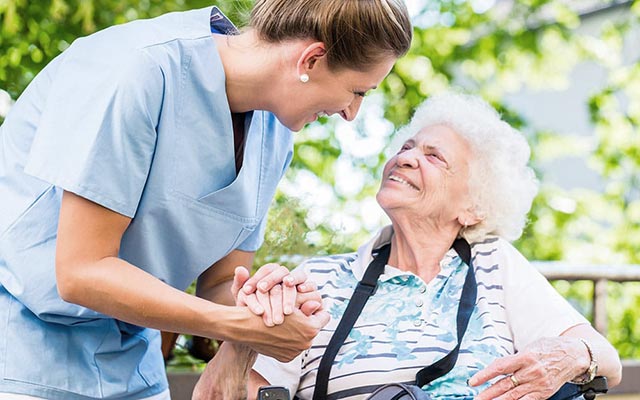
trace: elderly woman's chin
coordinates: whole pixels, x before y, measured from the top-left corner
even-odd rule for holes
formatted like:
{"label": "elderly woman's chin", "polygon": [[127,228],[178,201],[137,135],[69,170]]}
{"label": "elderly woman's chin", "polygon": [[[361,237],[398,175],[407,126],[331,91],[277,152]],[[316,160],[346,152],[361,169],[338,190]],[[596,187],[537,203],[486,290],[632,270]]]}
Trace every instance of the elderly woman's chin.
{"label": "elderly woman's chin", "polygon": [[420,192],[404,183],[392,180],[392,179],[383,177],[381,184],[376,195],[376,201],[383,209],[394,208],[401,206],[406,206],[412,203],[420,202],[421,201],[419,197]]}
{"label": "elderly woman's chin", "polygon": [[406,198],[404,199],[402,198],[402,194],[395,193],[391,190],[388,190],[382,187],[381,187],[376,195],[376,200],[379,205],[386,214],[390,217],[392,216],[394,212],[406,205]]}

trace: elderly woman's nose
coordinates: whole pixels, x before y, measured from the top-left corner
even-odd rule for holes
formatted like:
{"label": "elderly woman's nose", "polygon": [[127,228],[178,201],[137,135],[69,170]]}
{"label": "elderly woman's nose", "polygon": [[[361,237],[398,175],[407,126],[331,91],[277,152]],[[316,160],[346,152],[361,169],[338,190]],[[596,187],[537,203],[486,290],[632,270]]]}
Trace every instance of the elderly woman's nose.
{"label": "elderly woman's nose", "polygon": [[397,159],[397,164],[404,167],[416,168],[419,164],[418,157],[419,152],[414,148],[413,149],[409,149],[402,152],[398,154]]}

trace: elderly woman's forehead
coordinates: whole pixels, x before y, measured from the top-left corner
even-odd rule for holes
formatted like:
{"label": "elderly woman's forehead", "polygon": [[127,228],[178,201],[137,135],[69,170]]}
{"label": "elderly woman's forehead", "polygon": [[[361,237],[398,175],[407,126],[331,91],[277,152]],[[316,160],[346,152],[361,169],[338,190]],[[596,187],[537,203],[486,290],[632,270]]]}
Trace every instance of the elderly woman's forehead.
{"label": "elderly woman's forehead", "polygon": [[434,124],[422,128],[412,136],[409,140],[413,140],[415,142],[419,141],[422,139],[436,139],[449,140],[453,139],[466,141],[464,137],[453,128],[447,125],[443,124]]}

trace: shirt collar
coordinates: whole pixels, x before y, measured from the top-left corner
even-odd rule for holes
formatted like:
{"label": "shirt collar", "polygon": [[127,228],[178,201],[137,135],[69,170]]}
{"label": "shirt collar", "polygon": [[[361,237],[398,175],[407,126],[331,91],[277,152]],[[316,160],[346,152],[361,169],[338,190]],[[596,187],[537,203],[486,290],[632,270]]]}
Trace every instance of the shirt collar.
{"label": "shirt collar", "polygon": [[[377,249],[390,242],[394,232],[391,224],[383,228],[370,240],[358,248],[357,253],[358,257],[351,265],[354,276],[359,280],[361,280],[366,269],[373,259],[372,254],[373,250]],[[441,270],[439,274],[449,275],[462,262],[453,248],[450,248],[440,262]],[[400,276],[416,276],[413,273],[401,270],[392,266],[386,265],[385,272],[381,275],[380,280],[385,281]]]}

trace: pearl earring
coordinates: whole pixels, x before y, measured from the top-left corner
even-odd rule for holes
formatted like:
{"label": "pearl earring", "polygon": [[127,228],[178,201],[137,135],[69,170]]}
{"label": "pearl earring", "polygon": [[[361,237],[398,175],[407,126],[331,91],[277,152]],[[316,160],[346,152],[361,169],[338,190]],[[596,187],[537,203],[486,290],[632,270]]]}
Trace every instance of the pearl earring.
{"label": "pearl earring", "polygon": [[299,78],[302,83],[305,83],[309,81],[309,75],[305,73],[303,74],[301,74]]}

